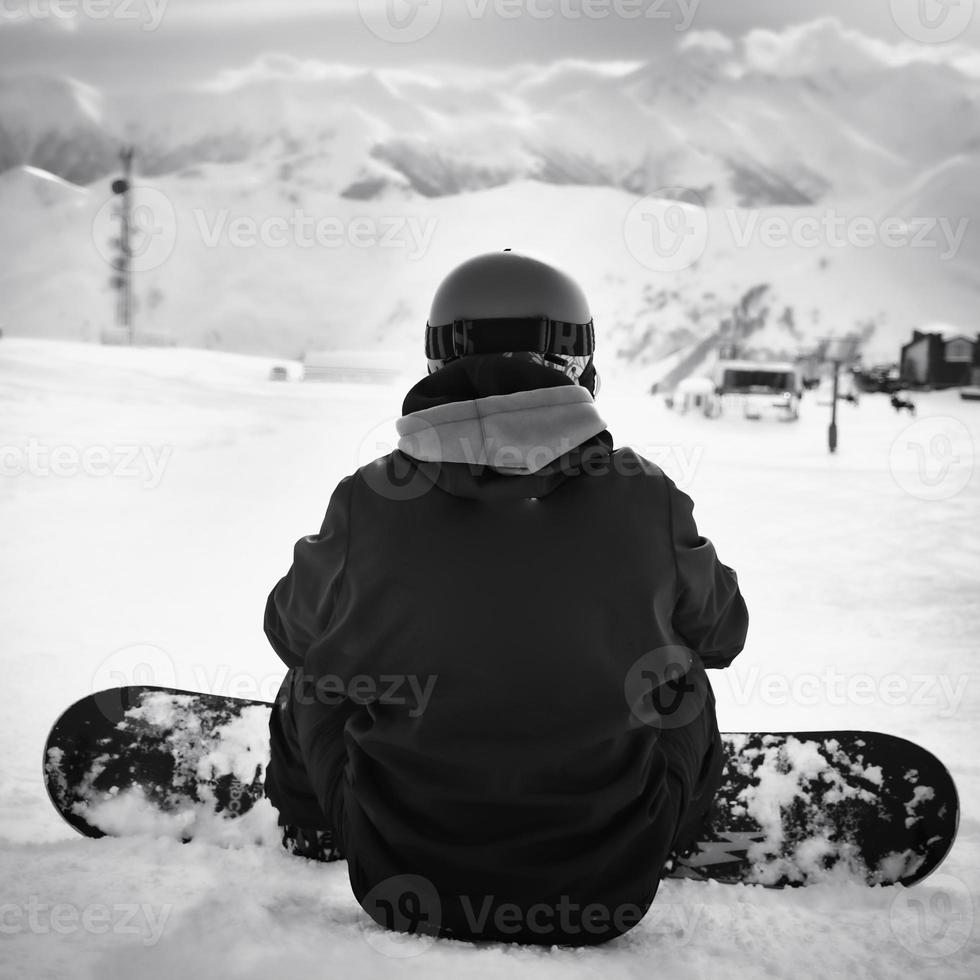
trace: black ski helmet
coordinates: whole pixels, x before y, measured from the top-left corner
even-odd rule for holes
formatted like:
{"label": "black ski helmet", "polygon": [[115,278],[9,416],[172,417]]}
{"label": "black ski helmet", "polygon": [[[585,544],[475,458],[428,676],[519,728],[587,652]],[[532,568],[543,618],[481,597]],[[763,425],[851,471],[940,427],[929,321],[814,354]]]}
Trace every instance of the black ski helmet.
{"label": "black ski helmet", "polygon": [[476,256],[453,269],[438,286],[433,298],[426,327],[425,347],[431,373],[456,358],[473,354],[528,351],[542,355],[545,364],[565,373],[595,395],[599,381],[593,362],[595,342],[593,320],[583,289],[567,274],[546,261],[508,249]]}

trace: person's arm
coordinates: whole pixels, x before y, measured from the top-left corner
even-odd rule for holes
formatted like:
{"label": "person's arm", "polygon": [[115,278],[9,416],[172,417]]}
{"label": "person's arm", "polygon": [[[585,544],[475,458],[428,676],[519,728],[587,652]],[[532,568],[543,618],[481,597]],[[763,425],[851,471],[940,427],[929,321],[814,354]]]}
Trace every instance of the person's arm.
{"label": "person's arm", "polygon": [[673,617],[673,625],[689,647],[697,652],[706,668],[726,668],[744,647],[748,624],[748,613],[739,589],[736,572],[720,562],[711,541],[699,534],[693,516],[693,501],[667,478],[677,584],[677,597]]}
{"label": "person's arm", "polygon": [[264,630],[275,652],[288,667],[301,666],[309,648],[327,628],[336,594],[342,580],[348,545],[351,488],[354,478],[346,476],[332,494],[319,534],[303,537],[295,544],[293,565],[270,593],[265,609]]}

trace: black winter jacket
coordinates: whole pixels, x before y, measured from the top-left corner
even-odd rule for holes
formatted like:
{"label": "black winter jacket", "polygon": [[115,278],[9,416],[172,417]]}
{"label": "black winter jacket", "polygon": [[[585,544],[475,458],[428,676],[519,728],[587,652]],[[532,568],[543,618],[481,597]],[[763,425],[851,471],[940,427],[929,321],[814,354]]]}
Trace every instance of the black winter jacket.
{"label": "black winter jacket", "polygon": [[[689,648],[706,668],[725,668],[744,646],[748,618],[735,575],[696,528],[691,502],[658,467],[627,448],[616,450],[588,392],[552,370],[497,356],[463,358],[420,382],[406,397],[400,448],[343,479],[332,495],[320,533],[297,542],[293,566],[269,596],[264,628],[285,664],[302,667],[308,696],[297,710],[304,758],[311,773],[324,813],[338,812],[353,892],[369,912],[394,927],[440,928],[444,934],[505,939],[500,921],[557,923],[555,908],[574,908],[571,927],[520,931],[530,941],[576,941],[585,917],[634,904],[643,914],[657,889],[665,835],[675,827],[702,762],[669,725],[639,718],[634,704],[637,663],[651,652]],[[631,921],[594,932],[599,942],[632,926]]]}

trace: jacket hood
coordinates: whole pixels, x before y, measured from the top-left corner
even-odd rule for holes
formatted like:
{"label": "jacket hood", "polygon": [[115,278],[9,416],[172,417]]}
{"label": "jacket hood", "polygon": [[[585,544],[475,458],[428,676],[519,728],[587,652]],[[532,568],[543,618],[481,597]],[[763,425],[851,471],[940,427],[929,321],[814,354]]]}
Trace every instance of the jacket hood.
{"label": "jacket hood", "polygon": [[586,451],[608,453],[612,443],[590,393],[561,373],[532,361],[506,354],[462,357],[417,383],[405,397],[402,417],[397,421],[398,450],[417,461],[420,469],[440,487],[458,496],[510,498],[546,495],[565,480]]}

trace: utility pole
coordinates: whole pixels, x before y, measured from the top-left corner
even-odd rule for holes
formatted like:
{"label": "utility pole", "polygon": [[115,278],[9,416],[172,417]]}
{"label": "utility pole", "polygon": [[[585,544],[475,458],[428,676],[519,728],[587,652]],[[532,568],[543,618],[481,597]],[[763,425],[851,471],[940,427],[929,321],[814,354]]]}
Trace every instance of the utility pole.
{"label": "utility pole", "polygon": [[834,453],[836,449],[838,436],[837,431],[837,408],[839,384],[839,374],[840,362],[837,360],[833,360],[832,406],[831,419],[828,431],[828,443],[830,452]]}
{"label": "utility pole", "polygon": [[837,409],[839,385],[839,372],[841,364],[853,361],[860,339],[852,333],[844,337],[832,337],[827,339],[825,350],[825,359],[831,361],[833,368],[832,403],[831,419],[828,431],[828,441],[829,451],[833,454],[836,450],[838,442],[837,417]]}

